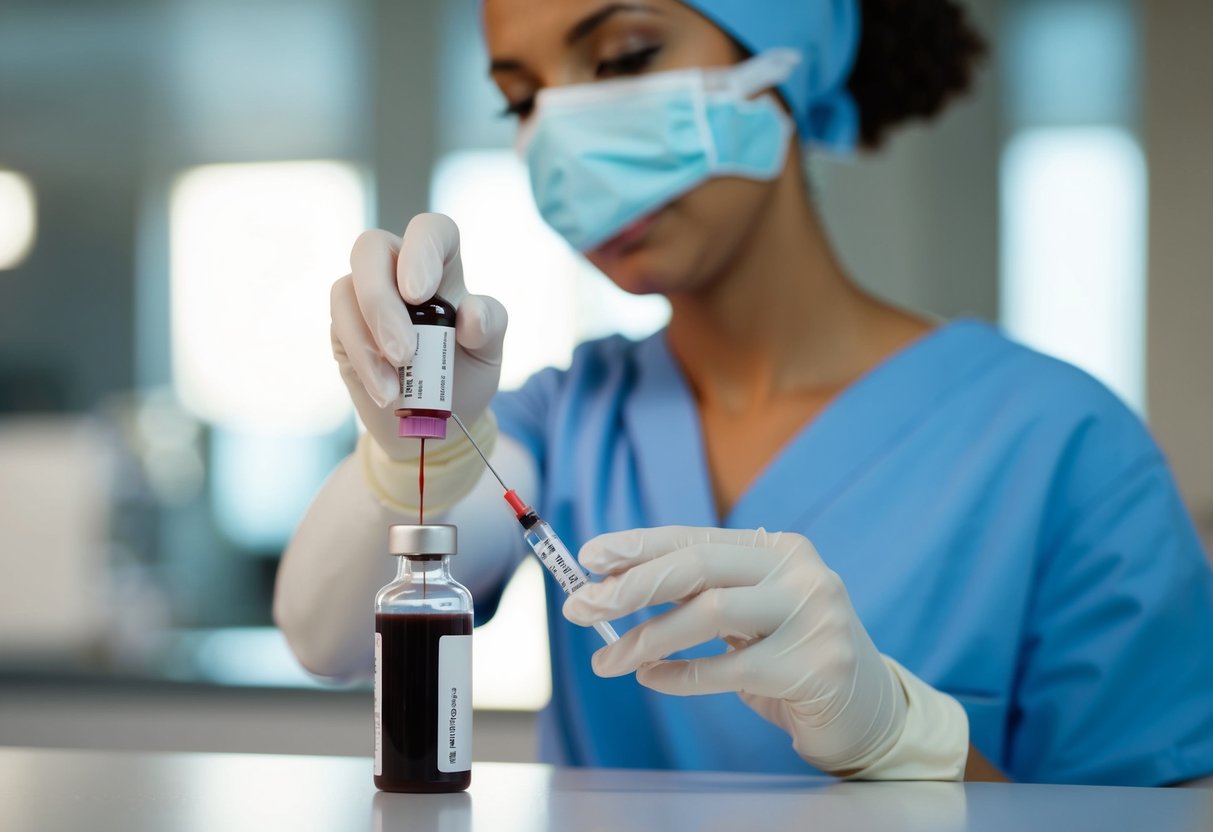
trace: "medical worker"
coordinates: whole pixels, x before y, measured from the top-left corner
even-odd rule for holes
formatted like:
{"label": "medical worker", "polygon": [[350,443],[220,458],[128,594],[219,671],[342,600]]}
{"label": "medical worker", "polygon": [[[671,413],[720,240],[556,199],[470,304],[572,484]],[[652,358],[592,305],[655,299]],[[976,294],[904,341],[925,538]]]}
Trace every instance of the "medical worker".
{"label": "medical worker", "polygon": [[[567,599],[546,579],[554,694],[540,721],[542,759],[564,765],[825,773],[862,779],[996,777],[1030,781],[1160,785],[1190,780],[1213,772],[1213,579],[1162,455],[1141,422],[1101,385],[1077,369],[1020,347],[976,319],[943,323],[894,307],[862,290],[838,262],[811,202],[801,153],[875,147],[900,122],[933,115],[968,85],[983,45],[952,0],[483,0],[482,15],[491,73],[519,127],[519,145],[542,217],[625,291],[667,296],[673,313],[667,329],[638,343],[615,336],[581,345],[568,369],[538,372],[518,392],[496,393],[507,312],[496,300],[465,291],[456,224],[436,214],[414,217],[402,237],[370,230],[353,243],[350,273],[332,287],[333,352],[367,432],[323,488],[284,555],[274,613],[302,664],[319,675],[348,678],[371,670],[372,598],[392,570],[384,542],[388,524],[417,522],[418,442],[395,437],[396,367],[409,362],[415,340],[404,306],[440,294],[458,306],[455,408],[503,473],[604,580]],[[457,576],[473,590],[480,619],[488,618],[523,552],[519,528],[466,441],[453,432],[427,459],[427,507],[461,529]],[[608,648],[587,625],[607,618],[625,635]],[[521,246],[498,256],[526,263]],[[869,229],[874,247],[890,229]]]}

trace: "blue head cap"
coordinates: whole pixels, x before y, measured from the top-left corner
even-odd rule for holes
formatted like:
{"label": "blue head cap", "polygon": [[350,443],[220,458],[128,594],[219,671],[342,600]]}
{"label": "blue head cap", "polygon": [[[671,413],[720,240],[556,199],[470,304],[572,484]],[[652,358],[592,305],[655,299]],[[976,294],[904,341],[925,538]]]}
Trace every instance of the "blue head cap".
{"label": "blue head cap", "polygon": [[681,0],[684,4],[698,11],[751,52],[755,54],[774,47],[789,47],[799,50],[805,58],[779,88],[795,119],[801,141],[844,152],[853,150],[857,143],[859,123],[857,108],[846,87],[858,48],[860,32],[859,0]]}

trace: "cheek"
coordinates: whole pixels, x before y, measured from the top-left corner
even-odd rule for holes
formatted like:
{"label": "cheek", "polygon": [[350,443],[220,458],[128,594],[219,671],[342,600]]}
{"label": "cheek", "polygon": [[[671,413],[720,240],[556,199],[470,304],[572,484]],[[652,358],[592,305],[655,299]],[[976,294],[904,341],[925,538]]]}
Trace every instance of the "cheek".
{"label": "cheek", "polygon": [[735,178],[723,178],[709,181],[679,200],[676,205],[688,226],[697,230],[706,242],[735,239],[736,235],[747,230],[775,187],[775,182],[760,182]]}

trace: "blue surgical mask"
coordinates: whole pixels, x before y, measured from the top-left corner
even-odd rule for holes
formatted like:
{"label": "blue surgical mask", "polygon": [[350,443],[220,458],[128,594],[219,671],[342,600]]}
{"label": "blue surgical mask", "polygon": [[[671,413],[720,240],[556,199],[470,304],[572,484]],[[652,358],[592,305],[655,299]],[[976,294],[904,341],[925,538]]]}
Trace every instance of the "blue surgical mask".
{"label": "blue surgical mask", "polygon": [[801,58],[794,49],[774,49],[727,68],[677,70],[618,80],[543,89],[537,94],[534,113],[519,133],[518,150],[527,163],[537,207],[543,218],[577,250],[588,251],[711,178],[727,176],[766,181],[780,175],[795,127],[772,92],[763,93],[786,79]]}

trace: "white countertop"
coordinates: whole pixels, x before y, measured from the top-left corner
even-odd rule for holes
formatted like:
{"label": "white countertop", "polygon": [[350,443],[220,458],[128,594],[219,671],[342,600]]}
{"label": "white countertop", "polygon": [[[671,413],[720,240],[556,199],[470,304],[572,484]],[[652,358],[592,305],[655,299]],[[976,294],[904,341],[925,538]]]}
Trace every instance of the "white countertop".
{"label": "white countertop", "polygon": [[842,783],[796,776],[596,769],[564,769],[532,764],[475,763],[470,792],[444,795],[379,794],[372,784],[370,759],[240,754],[152,753],[0,748],[0,830],[7,832],[85,830],[233,832],[237,830],[398,830],[524,832],[584,830],[729,830],[849,830],[964,830],[1095,831],[1140,830],[1213,831],[1213,790],[1050,786],[1012,784]]}

